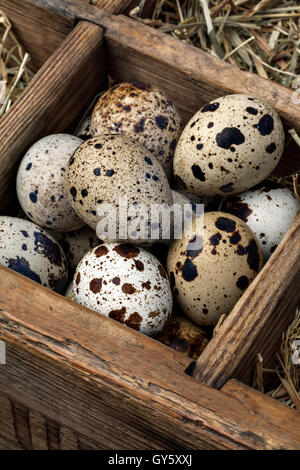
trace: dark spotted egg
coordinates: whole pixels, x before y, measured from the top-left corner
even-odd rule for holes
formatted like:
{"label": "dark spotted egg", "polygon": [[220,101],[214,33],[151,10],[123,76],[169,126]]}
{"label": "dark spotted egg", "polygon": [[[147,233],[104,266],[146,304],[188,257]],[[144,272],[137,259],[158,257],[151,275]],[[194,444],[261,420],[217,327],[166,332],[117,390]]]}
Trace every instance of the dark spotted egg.
{"label": "dark spotted egg", "polygon": [[183,238],[174,241],[169,250],[167,265],[172,288],[182,310],[189,319],[200,325],[215,325],[222,314],[228,314],[232,309],[237,301],[260,270],[263,263],[263,257],[255,236],[246,224],[237,217],[221,212],[208,212],[197,219],[193,219],[187,227]]}
{"label": "dark spotted egg", "polygon": [[180,134],[181,126],[180,118],[173,104],[163,92],[150,85],[138,83],[121,83],[111,88],[99,98],[92,115],[92,132],[94,136],[102,134],[112,133],[113,134],[117,133],[126,135],[145,146],[158,160],[166,173],[169,179],[172,174],[172,164],[175,147]]}
{"label": "dark spotted egg", "polygon": [[84,225],[73,210],[66,196],[64,185],[64,175],[69,159],[77,148],[83,141],[75,136],[64,134],[55,134],[43,138],[34,144],[26,153],[20,165],[17,176],[17,192],[19,201],[22,208],[26,214],[32,221],[45,228],[65,232],[78,229]]}
{"label": "dark spotted egg", "polygon": [[176,350],[185,354],[189,357],[196,360],[204,350],[209,341],[207,332],[185,317],[181,315],[172,315],[171,319],[168,322],[162,333],[156,336],[155,339],[168,346]]}
{"label": "dark spotted egg", "polygon": [[[65,182],[66,191],[71,205],[81,219],[93,229],[99,228],[99,222],[102,221],[105,229],[105,219],[110,218],[109,227],[116,227],[115,234],[107,234],[97,231],[98,237],[106,241],[130,240],[136,243],[151,242],[152,221],[151,208],[156,204],[165,204],[169,207],[172,203],[172,193],[166,176],[161,166],[154,156],[143,146],[122,135],[102,135],[89,140],[82,144],[75,152],[66,169]],[[118,229],[121,225],[124,229],[121,236]],[[139,209],[143,208],[148,214],[143,214]],[[128,216],[124,218],[126,207],[128,211]]]}
{"label": "dark spotted egg", "polygon": [[62,249],[52,236],[32,222],[17,218],[5,216],[0,216],[0,264],[9,268],[23,275],[40,284],[56,291],[63,294],[67,284],[68,276],[67,262]]}
{"label": "dark spotted egg", "polygon": [[270,181],[267,181],[251,189],[234,197],[226,199],[221,203],[222,211],[228,212],[241,218],[249,226],[256,236],[266,260],[271,256],[287,232],[294,218],[300,210],[300,202],[289,188],[279,185]]}
{"label": "dark spotted egg", "polygon": [[79,262],[88,251],[92,248],[98,246],[102,242],[97,236],[94,230],[88,226],[84,226],[84,227],[75,231],[62,233],[55,233],[54,236],[58,241],[63,249],[68,261],[71,268],[75,268]]}
{"label": "dark spotted egg", "polygon": [[76,133],[77,137],[78,137],[84,141],[85,141],[93,137],[91,127],[91,116],[89,116],[85,118],[79,127]]}
{"label": "dark spotted egg", "polygon": [[280,160],[284,146],[284,133],[281,121],[275,110],[268,104],[262,100],[245,95],[235,95],[223,96],[213,101],[198,111],[189,122],[182,133],[175,151],[174,162],[174,172],[176,180],[191,193],[209,196],[226,196],[236,194],[249,188],[260,182],[270,175]]}
{"label": "dark spotted egg", "polygon": [[170,316],[172,311],[172,295],[169,280],[164,268],[153,255],[141,248],[133,245],[109,243],[100,245],[86,254],[77,267],[74,277],[73,284],[74,298],[76,302],[145,334],[151,335],[161,332]]}

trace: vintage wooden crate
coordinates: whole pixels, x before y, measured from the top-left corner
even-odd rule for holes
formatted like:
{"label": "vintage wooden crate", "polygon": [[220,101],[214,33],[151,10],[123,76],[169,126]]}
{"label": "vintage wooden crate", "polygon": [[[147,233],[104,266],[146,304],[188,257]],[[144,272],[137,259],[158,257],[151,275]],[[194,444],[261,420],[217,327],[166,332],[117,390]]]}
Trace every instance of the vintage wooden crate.
{"label": "vintage wooden crate", "polygon": [[[300,413],[287,407],[249,387],[257,353],[261,352],[267,366],[273,364],[281,335],[289,323],[300,300],[300,215],[285,238],[261,272],[245,293],[195,364],[185,356],[112,320],[90,311],[0,266],[0,339],[6,342],[7,364],[0,366],[0,449],[300,449]],[[0,122],[0,213],[11,213],[14,199],[14,180],[18,161],[30,144],[40,137],[52,132],[71,131],[93,96],[106,86],[108,74],[119,81],[130,80],[147,81],[165,90],[175,102],[185,121],[203,104],[220,95],[235,92],[245,92],[265,99],[278,110],[286,125],[300,131],[300,107],[292,102],[291,92],[280,86],[239,70],[181,42],[122,16],[116,16],[80,0],[0,0],[0,7],[10,16],[21,39],[32,56],[37,75],[18,101]],[[278,170],[281,174],[300,167],[299,151],[289,144]]]}

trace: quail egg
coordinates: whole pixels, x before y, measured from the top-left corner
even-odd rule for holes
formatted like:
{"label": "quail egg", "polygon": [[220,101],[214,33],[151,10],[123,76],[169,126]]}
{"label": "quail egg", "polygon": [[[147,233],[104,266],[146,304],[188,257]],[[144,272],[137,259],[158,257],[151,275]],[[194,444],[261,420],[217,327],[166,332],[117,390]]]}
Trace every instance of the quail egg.
{"label": "quail egg", "polygon": [[84,141],[88,140],[93,137],[91,129],[91,116],[89,116],[85,118],[79,127],[76,133],[77,137]]}
{"label": "quail egg", "polygon": [[251,187],[260,182],[270,175],[280,160],[284,146],[284,133],[281,121],[275,110],[267,103],[259,99],[246,95],[235,94],[218,98],[202,108],[194,115],[185,128],[177,145],[174,158],[174,174],[177,181],[191,193],[208,196],[227,196],[239,193]]}
{"label": "quail egg", "polygon": [[171,284],[175,295],[182,310],[187,317],[199,325],[215,325],[222,314],[228,314],[250,283],[261,269],[263,262],[262,254],[255,236],[247,225],[237,217],[221,212],[209,212],[204,214],[199,218],[194,218],[186,228],[184,236],[181,240],[175,240],[169,249],[167,265]]}
{"label": "quail egg", "polygon": [[79,262],[88,251],[92,248],[98,246],[102,242],[97,236],[94,230],[88,226],[84,226],[84,227],[75,231],[62,233],[56,233],[55,237],[59,242],[64,251],[68,261],[70,268],[75,268]]}
{"label": "quail egg", "polygon": [[168,178],[172,176],[172,163],[175,147],[181,131],[181,123],[180,118],[173,104],[163,92],[150,85],[138,83],[121,83],[111,88],[99,98],[92,115],[92,132],[94,136],[110,133],[117,133],[126,135],[145,146],[158,160],[162,166]]}
{"label": "quail egg", "polygon": [[84,225],[73,210],[66,196],[64,186],[64,175],[66,166],[73,153],[82,142],[80,138],[65,134],[58,134],[45,137],[34,144],[26,153],[20,165],[17,176],[17,192],[19,201],[23,210],[30,219],[42,227],[48,228],[59,231],[69,231],[77,229]]}
{"label": "quail egg", "polygon": [[172,295],[169,280],[165,270],[155,257],[143,249],[134,245],[109,243],[100,245],[87,253],[78,265],[74,275],[73,288],[74,297],[76,302],[122,323],[147,335],[152,335],[161,331],[170,317],[172,310]]}
{"label": "quail egg", "polygon": [[[153,207],[164,205],[168,208],[172,203],[172,194],[166,176],[157,160],[141,145],[121,135],[102,135],[89,140],[84,143],[76,150],[67,167],[65,178],[65,186],[71,205],[81,219],[92,228],[97,230],[97,235],[105,241],[124,240],[130,240],[136,243],[150,242],[157,219],[154,215]],[[161,230],[159,225],[154,238],[160,239]]]}
{"label": "quail egg", "polygon": [[208,343],[208,337],[207,332],[191,321],[183,316],[179,315],[172,315],[163,331],[154,338],[156,339],[169,347],[185,354],[195,360],[199,357]]}
{"label": "quail egg", "polygon": [[25,220],[7,216],[0,216],[0,264],[9,268],[21,274],[42,285],[61,293],[65,290],[68,278],[67,262],[62,249],[58,243],[45,231],[32,222]]}
{"label": "quail egg", "polygon": [[294,218],[300,210],[300,202],[288,188],[272,182],[267,181],[243,193],[223,201],[221,206],[223,212],[228,212],[242,219],[249,226],[256,236],[266,260],[271,256],[284,236],[287,232]]}

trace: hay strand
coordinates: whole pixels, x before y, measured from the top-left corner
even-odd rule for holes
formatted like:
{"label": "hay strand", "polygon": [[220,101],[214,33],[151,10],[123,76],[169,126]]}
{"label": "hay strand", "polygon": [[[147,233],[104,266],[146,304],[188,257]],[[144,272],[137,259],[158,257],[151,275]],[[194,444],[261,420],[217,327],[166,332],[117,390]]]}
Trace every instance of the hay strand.
{"label": "hay strand", "polygon": [[144,1],[140,2],[140,7],[131,12],[132,17],[186,42],[216,55],[243,70],[256,72],[261,76],[277,82],[292,88],[295,80],[300,73],[300,8],[297,1],[273,0],[261,0],[257,2],[246,0],[158,0],[155,4],[151,18],[144,19],[137,15]]}
{"label": "hay strand", "polygon": [[24,52],[22,47],[12,30],[12,25],[5,13],[0,10],[0,117],[9,110],[11,106],[18,98],[34,75],[27,65],[30,60],[30,57],[28,53]]}

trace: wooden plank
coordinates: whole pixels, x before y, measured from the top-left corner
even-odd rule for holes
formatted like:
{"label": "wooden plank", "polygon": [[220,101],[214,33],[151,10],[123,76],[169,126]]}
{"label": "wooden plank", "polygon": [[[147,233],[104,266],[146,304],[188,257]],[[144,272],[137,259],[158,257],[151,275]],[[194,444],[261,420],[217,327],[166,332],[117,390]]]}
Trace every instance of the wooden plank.
{"label": "wooden plank", "polygon": [[36,71],[43,65],[50,56],[59,46],[72,29],[74,25],[73,20],[64,18],[60,15],[53,13],[33,4],[27,4],[24,8],[24,0],[0,0],[0,9],[4,11],[8,16],[13,25],[13,29],[25,50],[30,53],[31,59],[30,66]]}
{"label": "wooden plank", "polygon": [[287,426],[289,426],[297,413],[300,416],[299,410],[298,412],[272,398],[262,394],[262,393],[234,379],[230,379],[222,388],[222,392],[226,393],[230,397],[238,399],[241,402],[247,403],[251,408],[255,408],[260,413],[263,405],[265,414],[266,412],[265,430],[276,429],[278,416],[280,421],[281,422],[285,422]]}
{"label": "wooden plank", "polygon": [[1,137],[0,148],[1,161],[0,172],[0,208],[2,212],[11,206],[15,190],[15,176],[18,162],[29,146],[42,136],[55,132],[69,132],[72,128],[74,121],[78,121],[96,94],[105,86],[106,74],[103,47],[102,28],[82,21],[71,33],[36,75],[19,99],[0,121],[0,133]]}
{"label": "wooden plank", "polygon": [[258,407],[206,386],[183,373],[189,361],[187,357],[110,319],[88,310],[40,286],[10,270],[0,267],[0,336],[7,344],[7,364],[2,368],[0,378],[0,389],[15,402],[56,422],[58,426],[67,426],[75,434],[82,433],[82,444],[92,437],[97,448],[119,449],[207,449],[211,448],[250,449],[300,448],[300,413],[294,412],[288,423],[283,420],[281,414],[273,416],[277,427],[266,434],[264,425],[266,418],[263,403]]}
{"label": "wooden plank", "polygon": [[[162,88],[175,103],[185,122],[204,104],[219,96],[232,93],[244,93],[264,99],[276,109],[282,118],[286,128],[295,128],[300,134],[300,107],[294,99],[294,92],[276,83],[262,78],[249,72],[243,71],[200,50],[161,32],[130,19],[122,16],[114,16],[91,5],[83,5],[75,0],[65,0],[62,7],[60,0],[28,0],[34,3],[50,9],[67,18],[82,18],[103,26],[105,30],[105,36],[109,58],[109,72],[111,76],[119,81],[145,81]],[[274,174],[280,175],[286,175],[300,169],[300,151],[292,141],[287,147],[286,151]]]}
{"label": "wooden plank", "polygon": [[272,366],[276,360],[276,353],[279,348],[281,336],[294,317],[296,309],[300,302],[300,214],[298,214],[290,230],[263,269],[251,284],[222,325],[218,332],[209,343],[198,360],[193,371],[194,377],[213,387],[220,388],[229,378],[237,378],[243,381],[249,382],[255,363],[257,352],[263,356],[265,368]]}

